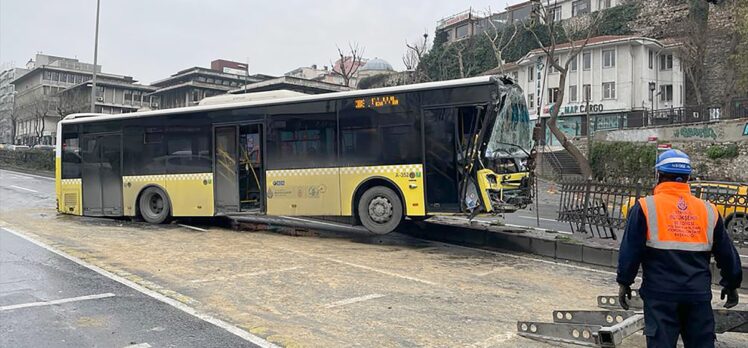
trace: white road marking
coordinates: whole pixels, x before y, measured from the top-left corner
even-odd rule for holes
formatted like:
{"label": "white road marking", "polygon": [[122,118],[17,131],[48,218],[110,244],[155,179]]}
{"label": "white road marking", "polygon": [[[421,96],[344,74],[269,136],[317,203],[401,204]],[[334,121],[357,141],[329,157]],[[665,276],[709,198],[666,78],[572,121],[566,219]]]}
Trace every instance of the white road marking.
{"label": "white road marking", "polygon": [[[520,215],[514,215],[517,217],[527,219],[536,220],[536,217]],[[554,219],[543,218],[539,218],[540,221],[558,222],[560,222]]]}
{"label": "white road marking", "polygon": [[27,191],[35,193],[38,193],[38,191],[22,187],[14,185],[9,185],[9,187],[11,187]]}
{"label": "white road marking", "polygon": [[324,307],[329,309],[355,303],[361,302],[374,299],[385,297],[387,295],[379,294],[370,294],[368,295],[351,298],[335,302],[325,305]]}
{"label": "white road marking", "polygon": [[149,344],[147,343],[142,343],[138,344],[134,344],[123,347],[125,348],[149,348],[153,347]]}
{"label": "white road marking", "polygon": [[413,281],[434,286],[438,285],[433,282],[409,276],[391,272],[384,270],[373,268],[368,266],[362,265],[357,264],[332,258],[309,253],[301,251],[291,249],[278,247],[274,247],[274,248],[294,253],[296,253],[329,261],[346,265],[351,267],[363,269],[378,273]]}
{"label": "white road marking", "polygon": [[29,177],[42,179],[52,181],[56,180],[53,178],[42,176],[31,174],[18,172],[5,169],[1,170],[4,172],[12,173],[12,175],[23,177]]}
{"label": "white road marking", "polygon": [[202,232],[208,232],[208,230],[206,229],[201,228],[184,224],[178,224],[179,226],[190,229]]}
{"label": "white road marking", "polygon": [[197,310],[176,300],[144,287],[136,283],[116,275],[99,267],[67,254],[25,235],[4,227],[4,230],[30,242],[49,251],[96,272],[108,278],[118,282],[155,299],[167,304],[199,319],[219,327],[239,337],[257,345],[263,348],[281,348],[276,345],[260,337],[254,335],[227,322]]}
{"label": "white road marking", "polygon": [[47,301],[36,302],[4,306],[0,307],[0,311],[5,311],[24,308],[46,306],[63,304],[73,302],[106,298],[113,297],[116,295],[112,293],[105,293],[103,294],[91,295],[69,298]]}
{"label": "white road marking", "polygon": [[300,269],[305,267],[301,266],[295,266],[297,267],[292,267],[274,270],[270,270],[260,271],[248,273],[239,274],[228,276],[224,276],[204,279],[192,280],[191,283],[200,283],[218,281],[222,281],[234,279],[242,277],[249,277],[277,273],[295,270]]}

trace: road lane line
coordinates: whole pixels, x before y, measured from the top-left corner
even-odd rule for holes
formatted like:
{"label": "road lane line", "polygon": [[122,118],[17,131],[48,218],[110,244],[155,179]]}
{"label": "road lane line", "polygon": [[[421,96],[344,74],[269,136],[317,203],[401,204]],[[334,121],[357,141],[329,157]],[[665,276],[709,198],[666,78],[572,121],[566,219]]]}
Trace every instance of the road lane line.
{"label": "road lane line", "polygon": [[134,344],[123,347],[125,348],[149,348],[153,347],[149,344],[147,343],[142,343],[138,344]]}
{"label": "road lane line", "polygon": [[114,297],[116,295],[112,293],[102,293],[104,294],[91,295],[69,298],[47,301],[36,302],[4,306],[0,307],[0,311],[5,311],[24,308],[45,306],[56,305],[74,302]]}
{"label": "road lane line", "polygon": [[202,232],[210,232],[206,229],[205,229],[197,227],[184,224],[178,224],[179,226],[190,229]]}
{"label": "road lane line", "polygon": [[31,177],[52,181],[56,180],[54,178],[42,176],[31,174],[19,172],[14,171],[6,169],[1,170],[12,174],[13,175],[24,177]]}
{"label": "road lane line", "polygon": [[323,307],[327,308],[333,308],[347,305],[374,299],[385,297],[387,295],[379,294],[368,294],[370,295],[361,296],[338,301],[328,304]]}
{"label": "road lane line", "polygon": [[22,187],[14,185],[9,185],[9,187],[11,187],[27,191],[35,193],[38,193],[38,191]]}
{"label": "road lane line", "polygon": [[193,280],[190,282],[195,283],[202,283],[209,282],[230,280],[242,277],[249,277],[277,273],[295,270],[300,269],[305,267],[301,266],[295,266],[297,267],[292,267],[274,270],[269,270],[246,273],[227,276],[221,276],[212,278]]}
{"label": "road lane line", "polygon": [[201,312],[183,303],[140,285],[80,259],[65,253],[45,244],[23,234],[12,230],[6,227],[2,227],[2,229],[12,234],[73,262],[87,268],[112,280],[116,281],[137,291],[180,310],[199,319],[207,322],[223,329],[245,340],[264,348],[280,348],[280,347],[258,336],[256,336],[240,328],[220,319],[214,317],[206,313]]}
{"label": "road lane line", "polygon": [[313,254],[301,251],[290,249],[278,247],[272,247],[276,249],[294,253],[301,254],[306,256],[318,258],[329,261],[346,265],[351,267],[363,269],[399,278],[413,281],[434,286],[438,285],[433,282],[413,277],[371,267],[363,265],[352,263],[345,261],[328,257]]}

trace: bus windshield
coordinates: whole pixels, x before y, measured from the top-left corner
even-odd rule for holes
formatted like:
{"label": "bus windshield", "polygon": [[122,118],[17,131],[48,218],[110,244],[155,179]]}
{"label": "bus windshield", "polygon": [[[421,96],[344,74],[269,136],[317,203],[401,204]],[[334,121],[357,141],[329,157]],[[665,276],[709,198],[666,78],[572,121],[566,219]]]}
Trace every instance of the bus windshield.
{"label": "bus windshield", "polygon": [[531,133],[532,127],[523,94],[519,87],[512,85],[501,85],[500,88],[505,90],[506,97],[505,101],[498,112],[486,150],[486,157],[490,158],[503,157],[522,158],[526,157],[532,147],[532,142]]}

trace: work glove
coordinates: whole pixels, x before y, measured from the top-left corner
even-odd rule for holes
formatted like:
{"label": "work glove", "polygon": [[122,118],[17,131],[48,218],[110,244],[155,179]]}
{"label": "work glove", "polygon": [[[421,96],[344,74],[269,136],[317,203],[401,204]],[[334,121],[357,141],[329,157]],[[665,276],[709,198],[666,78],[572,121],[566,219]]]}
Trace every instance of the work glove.
{"label": "work glove", "polygon": [[621,306],[624,310],[628,310],[629,308],[628,299],[629,301],[632,297],[631,293],[632,293],[631,287],[628,285],[619,284],[619,302]]}
{"label": "work glove", "polygon": [[739,303],[739,295],[737,289],[731,289],[723,288],[721,292],[720,300],[724,300],[726,297],[727,299],[724,305],[724,308],[731,308],[735,306]]}

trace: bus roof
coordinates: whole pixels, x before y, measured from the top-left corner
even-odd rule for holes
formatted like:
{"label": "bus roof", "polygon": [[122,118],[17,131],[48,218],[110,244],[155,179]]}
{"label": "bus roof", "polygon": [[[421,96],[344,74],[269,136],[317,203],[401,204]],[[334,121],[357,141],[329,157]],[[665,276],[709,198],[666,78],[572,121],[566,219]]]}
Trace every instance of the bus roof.
{"label": "bus roof", "polygon": [[146,117],[212,111],[258,106],[274,105],[288,103],[315,101],[380,94],[397,93],[442,88],[466,86],[483,84],[491,82],[497,76],[479,76],[477,77],[415,84],[400,86],[329,93],[274,99],[211,105],[204,105],[158,110],[120,114],[77,113],[66,116],[60,123],[68,124],[73,123],[80,123]]}

